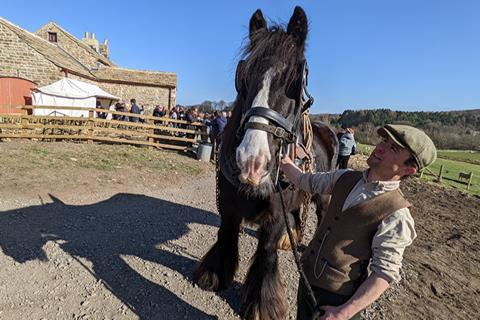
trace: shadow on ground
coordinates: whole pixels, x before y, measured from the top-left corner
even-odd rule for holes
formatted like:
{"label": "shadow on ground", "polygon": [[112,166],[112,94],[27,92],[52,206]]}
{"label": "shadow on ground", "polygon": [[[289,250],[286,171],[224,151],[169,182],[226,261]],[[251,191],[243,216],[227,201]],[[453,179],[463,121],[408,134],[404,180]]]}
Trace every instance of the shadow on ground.
{"label": "shadow on ground", "polygon": [[[0,246],[5,254],[22,263],[36,259],[46,261],[47,257],[42,248],[48,240],[62,240],[60,246],[65,252],[76,258],[82,257],[92,262],[93,275],[102,281],[108,289],[142,319],[155,319],[160,314],[168,319],[182,318],[195,319],[216,319],[217,317],[205,313],[189,304],[161,285],[145,278],[133,269],[122,259],[120,255],[130,255],[161,264],[180,273],[190,281],[193,268],[199,257],[191,257],[180,247],[181,256],[158,248],[159,245],[179,238],[189,231],[188,225],[194,223],[218,226],[220,222],[220,217],[210,212],[142,195],[126,194],[118,194],[109,199],[95,204],[78,206],[67,205],[52,196],[53,203],[7,211],[0,214]],[[220,295],[238,312],[238,294],[231,288]]]}

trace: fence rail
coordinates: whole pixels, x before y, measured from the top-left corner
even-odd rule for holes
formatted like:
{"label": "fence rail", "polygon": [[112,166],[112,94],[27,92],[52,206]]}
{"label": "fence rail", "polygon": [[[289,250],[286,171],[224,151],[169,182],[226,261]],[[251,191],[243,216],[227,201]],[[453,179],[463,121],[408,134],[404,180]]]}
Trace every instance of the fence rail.
{"label": "fence rail", "polygon": [[443,179],[466,185],[466,189],[469,190],[472,183],[473,177],[473,172],[459,172],[458,175],[458,179],[450,178],[445,176],[445,172],[447,171],[446,167],[442,164],[439,169],[439,173],[437,174],[428,168],[424,168],[420,175],[421,178],[423,174],[426,174],[435,177],[435,181],[442,182]]}
{"label": "fence rail", "polygon": [[[178,150],[186,150],[202,140],[206,140],[206,126],[201,122],[192,123],[180,120],[101,109],[63,106],[30,106],[19,105],[15,106],[0,106],[0,140],[7,139],[67,140],[80,140],[137,145]],[[60,113],[64,111],[83,111],[88,112],[88,116],[82,117],[73,117],[61,115],[33,115],[35,109],[44,110],[55,110],[51,113]],[[132,118],[138,118],[140,122],[133,122],[122,120],[109,120],[97,117],[101,114],[112,114],[112,117],[116,116]]]}

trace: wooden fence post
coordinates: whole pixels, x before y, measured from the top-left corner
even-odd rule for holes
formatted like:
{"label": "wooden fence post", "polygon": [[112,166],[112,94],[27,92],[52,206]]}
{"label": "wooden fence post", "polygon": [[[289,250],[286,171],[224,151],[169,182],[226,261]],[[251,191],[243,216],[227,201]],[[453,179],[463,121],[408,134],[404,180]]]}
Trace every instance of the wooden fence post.
{"label": "wooden fence post", "polygon": [[443,163],[440,167],[440,170],[438,180],[440,182],[442,182],[444,167]]}
{"label": "wooden fence post", "polygon": [[93,141],[90,137],[93,137],[94,135],[94,119],[93,121],[94,116],[94,112],[93,110],[89,110],[88,119],[88,127],[87,134],[89,137],[86,142],[90,144],[94,142]]}
{"label": "wooden fence post", "polygon": [[[150,119],[146,119],[145,123],[150,125],[155,124],[153,123],[155,122]],[[154,142],[154,137],[150,136],[149,138],[148,136],[148,142],[153,144],[155,141]],[[148,130],[149,134],[153,135],[154,134],[154,130],[153,128],[149,128]],[[150,146],[149,144],[148,149],[154,149],[154,148],[151,144]]]}

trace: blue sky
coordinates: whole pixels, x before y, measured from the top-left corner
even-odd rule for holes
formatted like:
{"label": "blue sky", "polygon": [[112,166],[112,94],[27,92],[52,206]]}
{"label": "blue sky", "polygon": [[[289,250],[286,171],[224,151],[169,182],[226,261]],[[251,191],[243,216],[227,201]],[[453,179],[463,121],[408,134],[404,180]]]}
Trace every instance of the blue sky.
{"label": "blue sky", "polygon": [[392,0],[284,1],[280,0],[204,1],[90,1],[17,1],[3,0],[0,9],[0,16],[30,31],[34,31],[49,21],[54,21],[78,38],[82,38],[85,31],[94,32],[100,41],[109,39],[111,58],[119,67],[176,72],[178,79],[177,104],[193,104],[208,100],[220,100],[231,101],[235,98],[234,79],[235,68],[242,42],[248,34],[248,21],[254,11],[259,7],[266,17],[277,22],[287,23],[296,4],[302,6],[307,13],[310,29],[306,54],[310,68],[309,90],[315,98],[313,113],[340,113],[347,109],[386,108],[407,111],[436,111],[480,108],[480,0]]}

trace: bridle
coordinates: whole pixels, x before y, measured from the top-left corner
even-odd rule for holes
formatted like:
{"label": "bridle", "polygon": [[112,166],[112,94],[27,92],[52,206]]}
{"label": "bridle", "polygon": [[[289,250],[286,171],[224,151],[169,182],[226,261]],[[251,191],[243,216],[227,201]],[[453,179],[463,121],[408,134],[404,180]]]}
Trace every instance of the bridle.
{"label": "bridle", "polygon": [[[241,137],[247,129],[255,129],[264,131],[271,134],[276,138],[280,139],[285,144],[293,143],[296,135],[297,134],[293,131],[297,129],[301,114],[308,112],[314,100],[307,90],[308,80],[308,66],[306,60],[304,60],[301,66],[302,70],[300,92],[297,93],[298,97],[295,101],[295,105],[294,112],[286,118],[281,114],[269,108],[262,106],[256,106],[252,107],[245,112],[242,117],[239,128],[237,132],[237,137]],[[240,79],[239,75],[243,70],[246,63],[246,60],[241,60],[237,67],[235,83],[237,93],[241,92],[243,86],[245,86],[245,79]],[[256,122],[247,122],[253,116],[260,117],[268,120],[269,124],[265,124]]]}
{"label": "bridle", "polygon": [[[261,130],[271,134],[279,141],[280,145],[278,156],[278,162],[279,165],[282,156],[290,153],[290,146],[294,144],[297,145],[302,144],[299,140],[300,134],[297,133],[300,121],[306,118],[301,115],[308,115],[309,110],[313,103],[314,99],[307,91],[308,79],[308,66],[305,59],[301,64],[301,80],[300,89],[295,100],[294,112],[286,117],[274,110],[263,106],[253,106],[244,112],[237,132],[237,137],[240,141],[247,129],[252,129]],[[239,75],[241,74],[246,63],[246,60],[241,60],[237,66],[235,82],[236,90],[239,95],[241,91],[246,85],[244,79],[240,79]],[[260,117],[267,120],[268,124],[247,121],[253,116]],[[277,185],[280,166],[278,165],[273,185]]]}

